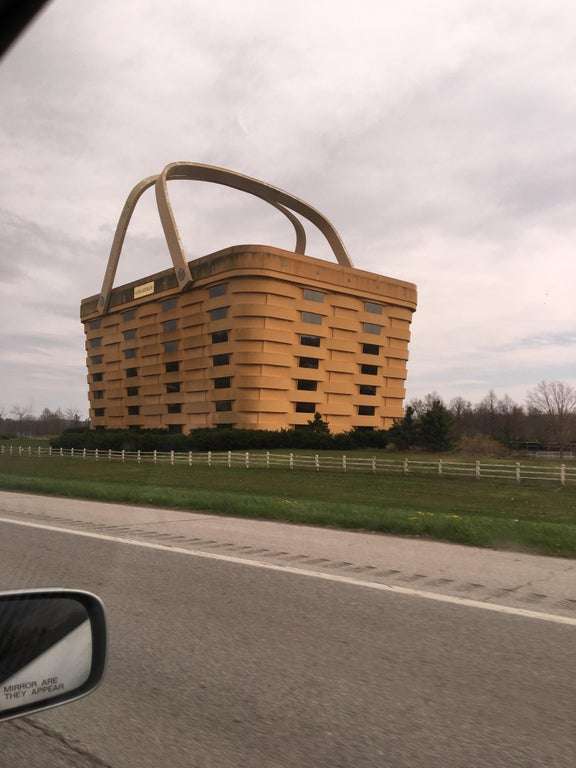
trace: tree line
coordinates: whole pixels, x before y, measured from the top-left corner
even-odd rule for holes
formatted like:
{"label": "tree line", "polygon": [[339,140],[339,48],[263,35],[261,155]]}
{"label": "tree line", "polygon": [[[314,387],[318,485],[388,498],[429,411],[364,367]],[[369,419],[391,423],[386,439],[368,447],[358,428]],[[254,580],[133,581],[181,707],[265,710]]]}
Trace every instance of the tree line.
{"label": "tree line", "polygon": [[7,438],[12,437],[48,437],[56,435],[71,427],[88,427],[90,422],[82,417],[76,409],[61,409],[51,410],[45,407],[39,415],[34,415],[30,407],[15,405],[9,410],[0,405],[0,436]]}

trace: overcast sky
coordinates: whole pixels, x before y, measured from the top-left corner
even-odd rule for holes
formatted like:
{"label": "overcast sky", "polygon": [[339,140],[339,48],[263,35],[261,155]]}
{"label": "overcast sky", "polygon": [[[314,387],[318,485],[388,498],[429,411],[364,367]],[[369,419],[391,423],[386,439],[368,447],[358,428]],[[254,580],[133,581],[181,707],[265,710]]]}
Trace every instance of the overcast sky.
{"label": "overcast sky", "polygon": [[[78,317],[80,299],[99,290],[118,214],[132,184],[177,159],[223,165],[286,189],[320,209],[337,226],[356,266],[417,283],[420,304],[414,317],[407,386],[409,398],[435,390],[448,399],[458,394],[477,401],[491,388],[522,402],[527,389],[543,378],[576,382],[575,262],[576,224],[576,5],[554,0],[405,0],[401,3],[327,0],[162,0],[55,0],[0,63],[0,230],[0,406],[71,407],[87,412],[82,328]],[[262,201],[212,185],[174,182],[173,200],[190,259],[238,243],[267,243],[293,249],[292,227]],[[151,190],[143,198],[128,235],[116,284],[170,266]],[[308,254],[331,259],[329,249],[310,231]]]}

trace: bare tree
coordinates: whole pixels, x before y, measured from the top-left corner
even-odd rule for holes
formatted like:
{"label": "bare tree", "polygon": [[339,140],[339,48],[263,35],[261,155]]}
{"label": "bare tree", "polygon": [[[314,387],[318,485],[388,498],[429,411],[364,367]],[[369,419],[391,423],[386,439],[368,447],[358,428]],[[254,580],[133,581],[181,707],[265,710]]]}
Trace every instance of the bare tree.
{"label": "bare tree", "polygon": [[558,444],[562,456],[568,444],[574,437],[575,433],[576,395],[576,389],[570,385],[559,381],[541,381],[535,388],[529,391],[527,399],[529,410],[545,417],[549,431],[552,437]]}

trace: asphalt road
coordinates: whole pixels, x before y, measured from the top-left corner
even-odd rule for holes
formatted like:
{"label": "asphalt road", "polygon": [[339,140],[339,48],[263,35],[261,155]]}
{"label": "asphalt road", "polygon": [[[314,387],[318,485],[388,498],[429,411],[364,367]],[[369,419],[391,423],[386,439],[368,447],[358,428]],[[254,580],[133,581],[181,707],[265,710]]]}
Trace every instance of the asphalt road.
{"label": "asphalt road", "polygon": [[0,585],[4,588],[56,586],[90,589],[103,597],[109,614],[110,660],[106,681],[91,697],[65,707],[1,725],[0,764],[16,768],[132,768],[256,766],[334,768],[397,767],[528,768],[573,768],[576,763],[576,627],[368,589],[360,583],[336,583],[307,576],[0,522]]}

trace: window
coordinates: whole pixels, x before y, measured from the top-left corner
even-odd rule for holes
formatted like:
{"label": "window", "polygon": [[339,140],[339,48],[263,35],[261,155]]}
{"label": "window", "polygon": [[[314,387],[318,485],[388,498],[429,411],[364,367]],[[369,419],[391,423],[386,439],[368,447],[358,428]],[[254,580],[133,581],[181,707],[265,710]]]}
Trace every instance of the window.
{"label": "window", "polygon": [[180,363],[178,362],[169,362],[165,364],[165,372],[167,373],[178,372],[180,368]]}
{"label": "window", "polygon": [[358,405],[358,415],[371,416],[375,415],[375,406],[362,405]]}
{"label": "window", "polygon": [[122,313],[122,319],[125,323],[134,319],[136,314],[136,309],[131,309],[133,310],[128,310]]}
{"label": "window", "polygon": [[172,403],[167,405],[167,411],[169,414],[180,413],[182,412],[182,405],[179,403]]}
{"label": "window", "polygon": [[322,324],[323,319],[322,315],[310,312],[304,311],[300,312],[302,322],[313,324]]}
{"label": "window", "polygon": [[213,366],[221,366],[230,364],[230,354],[221,354],[213,356]]}
{"label": "window", "polygon": [[379,355],[380,349],[379,345],[371,344],[362,344],[362,350],[363,354],[374,355]]}
{"label": "window", "polygon": [[138,375],[138,369],[136,368],[127,368],[126,371],[126,378],[135,377]]}
{"label": "window", "polygon": [[177,298],[171,298],[161,302],[161,312],[167,312],[176,308],[177,306]]}
{"label": "window", "polygon": [[92,379],[94,383],[103,381],[103,376],[105,375],[101,372],[99,373],[95,373],[92,375]]}
{"label": "window", "polygon": [[139,387],[128,387],[126,391],[127,391],[127,395],[128,397],[137,396],[139,393]]}
{"label": "window", "polygon": [[129,425],[128,428],[131,431],[138,431],[142,428],[138,425]]}
{"label": "window", "polygon": [[100,328],[101,326],[101,319],[96,319],[89,322],[88,326],[90,330],[95,330]]}
{"label": "window", "polygon": [[134,416],[135,415],[139,415],[140,411],[140,407],[136,405],[132,405],[127,408],[128,415]]}
{"label": "window", "polygon": [[226,318],[228,313],[228,307],[219,307],[209,311],[210,319],[213,320],[217,320]]}
{"label": "window", "polygon": [[169,424],[168,427],[168,432],[170,433],[179,434],[183,432],[183,426],[180,424]]}
{"label": "window", "polygon": [[177,351],[178,347],[178,341],[173,340],[175,341],[164,342],[163,345],[164,353],[173,353]]}
{"label": "window", "polygon": [[307,357],[299,357],[299,367],[313,369],[318,369],[319,365],[319,361],[317,358]]}
{"label": "window", "polygon": [[317,381],[303,379],[301,380],[297,380],[297,389],[307,391],[316,391],[318,383]]}
{"label": "window", "polygon": [[376,303],[370,302],[364,302],[364,311],[368,313],[377,314],[382,314],[383,310],[382,305]]}
{"label": "window", "polygon": [[231,384],[231,377],[220,377],[214,379],[214,388],[221,389],[230,388]]}
{"label": "window", "polygon": [[123,335],[124,341],[132,340],[136,338],[136,329],[131,329],[123,332]]}
{"label": "window", "polygon": [[89,341],[89,346],[92,348],[99,348],[101,345],[102,341],[102,337],[96,337],[90,340]]}
{"label": "window", "polygon": [[223,400],[221,401],[215,401],[215,410],[218,412],[226,412],[232,410],[232,400]]}
{"label": "window", "polygon": [[94,411],[95,418],[96,417],[103,417],[105,414],[105,408],[96,408]]}
{"label": "window", "polygon": [[382,326],[376,324],[364,322],[362,324],[362,328],[363,332],[378,335],[381,333]]}
{"label": "window", "polygon": [[361,365],[360,366],[360,371],[362,374],[369,375],[377,375],[378,371],[378,366],[372,365],[363,364]]}
{"label": "window", "polygon": [[166,393],[170,394],[173,393],[177,393],[181,391],[181,383],[179,382],[171,382],[166,384]]}
{"label": "window", "polygon": [[303,291],[303,296],[305,300],[313,301],[320,303],[324,302],[325,297],[324,293],[313,289],[305,288]]}
{"label": "window", "polygon": [[228,331],[224,330],[225,331],[218,331],[211,334],[212,338],[212,343],[214,344],[228,342],[229,338],[228,335]]}
{"label": "window", "polygon": [[172,332],[173,331],[177,330],[177,320],[175,319],[169,319],[171,320],[163,321],[162,324],[162,329],[164,333]]}
{"label": "window", "polygon": [[364,385],[359,385],[359,394],[362,395],[375,396],[377,393],[377,389],[375,385],[366,385],[362,384]]}
{"label": "window", "polygon": [[103,399],[104,397],[104,390],[95,390],[93,394],[95,400]]}
{"label": "window", "polygon": [[227,290],[227,284],[225,283],[224,283],[209,287],[209,294],[210,298],[218,297],[226,294]]}
{"label": "window", "polygon": [[320,347],[320,342],[321,340],[319,336],[305,335],[300,335],[300,344],[306,346],[316,347]]}
{"label": "window", "polygon": [[137,352],[137,348],[132,348],[124,350],[124,356],[127,360],[128,359],[136,357]]}
{"label": "window", "polygon": [[316,404],[312,403],[298,402],[295,405],[295,411],[298,413],[315,413],[316,409]]}
{"label": "window", "polygon": [[103,361],[103,355],[95,355],[97,356],[93,356],[90,358],[90,362],[95,365],[101,364]]}

